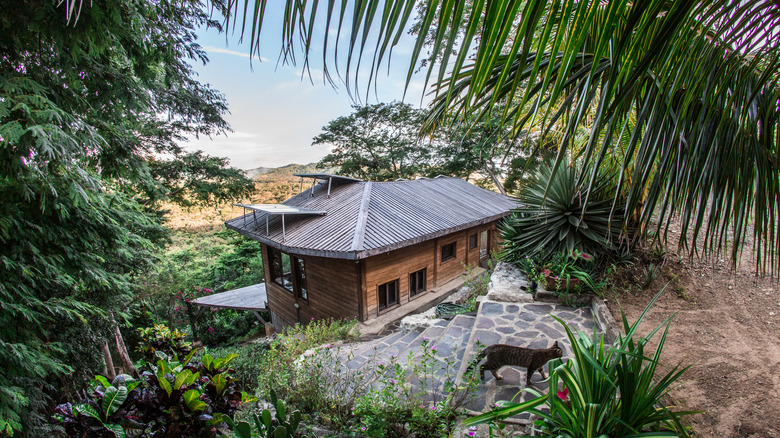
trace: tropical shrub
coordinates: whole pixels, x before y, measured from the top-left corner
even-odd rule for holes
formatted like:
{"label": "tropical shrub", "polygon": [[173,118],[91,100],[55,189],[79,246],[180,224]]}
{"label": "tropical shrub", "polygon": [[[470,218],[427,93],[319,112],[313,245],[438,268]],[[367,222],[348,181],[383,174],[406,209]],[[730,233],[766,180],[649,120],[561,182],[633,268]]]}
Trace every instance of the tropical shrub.
{"label": "tropical shrub", "polygon": [[155,363],[159,358],[157,354],[159,352],[164,353],[167,357],[176,358],[176,360],[182,360],[192,351],[192,344],[184,341],[185,334],[175,329],[171,329],[162,324],[155,324],[151,327],[137,329],[140,339],[140,341],[136,347],[136,351],[142,354],[144,360],[149,363]]}
{"label": "tropical shrub", "polygon": [[[229,417],[225,419],[227,424],[233,428],[235,438],[291,438],[297,436],[295,433],[301,423],[302,416],[299,410],[295,410],[288,413],[283,401],[278,399],[275,393],[271,392],[270,397],[270,401],[275,411],[274,416],[269,409],[263,409],[260,415],[253,414],[253,423],[242,421],[235,424]],[[306,434],[299,437],[302,438],[307,438]]]}
{"label": "tropical shrub", "polygon": [[515,210],[499,227],[504,246],[501,254],[502,258],[511,262],[517,262],[529,255],[539,255],[549,257],[556,253],[576,250],[597,255],[613,248],[616,239],[620,234],[624,214],[619,211],[612,212],[613,205],[620,206],[624,203],[615,200],[616,187],[610,175],[600,170],[597,174],[589,194],[587,190],[591,172],[587,169],[580,169],[565,159],[556,170],[552,161],[538,168],[518,195],[518,202],[523,206]]}
{"label": "tropical shrub", "polygon": [[569,252],[556,252],[543,266],[539,274],[540,282],[543,282],[548,290],[558,291],[577,292],[592,291],[597,292],[599,288],[597,284],[594,280],[595,275],[594,268],[594,257],[586,253],[575,250]]}
{"label": "tropical shrub", "polygon": [[[575,334],[565,322],[554,317],[565,328],[572,347],[572,357],[563,362],[560,358],[550,362],[549,391],[545,395],[532,388],[524,389],[534,395],[534,399],[520,403],[502,401],[496,410],[465,420],[464,425],[487,423],[504,419],[522,412],[531,412],[540,418],[535,424],[542,437],[565,437],[689,436],[688,428],[683,424],[682,417],[695,412],[675,412],[664,406],[663,399],[671,387],[688,368],[677,365],[661,377],[655,375],[670,323],[670,317],[644,337],[636,339],[637,329],[652,305],[661,294],[663,289],[651,302],[635,322],[630,326],[623,311],[622,316],[625,335],[620,335],[611,346],[605,343],[604,336],[592,338],[581,332]],[[648,349],[649,340],[663,328],[664,329],[655,351]]]}
{"label": "tropical shrub", "polygon": [[261,359],[260,370],[273,370],[259,375],[257,381],[259,395],[264,398],[270,397],[271,390],[275,392],[280,398],[309,412],[311,406],[310,402],[317,399],[317,384],[311,380],[318,376],[301,372],[299,367],[293,366],[306,351],[322,345],[342,340],[356,340],[357,334],[354,329],[357,323],[355,319],[323,319],[304,325],[297,324],[281,333],[277,337],[271,344],[269,349]]}
{"label": "tropical shrub", "polygon": [[193,362],[195,351],[191,351],[181,362],[168,358],[162,353],[156,364],[143,366],[139,380],[122,374],[110,382],[105,376],[97,375],[91,393],[78,404],[67,403],[57,406],[52,420],[62,426],[67,436],[90,436],[123,437],[127,434],[144,437],[167,436],[215,437],[218,429],[230,426],[224,419],[232,417],[240,406],[257,399],[239,390],[227,367],[236,355],[215,358],[207,354],[203,355],[199,361]]}

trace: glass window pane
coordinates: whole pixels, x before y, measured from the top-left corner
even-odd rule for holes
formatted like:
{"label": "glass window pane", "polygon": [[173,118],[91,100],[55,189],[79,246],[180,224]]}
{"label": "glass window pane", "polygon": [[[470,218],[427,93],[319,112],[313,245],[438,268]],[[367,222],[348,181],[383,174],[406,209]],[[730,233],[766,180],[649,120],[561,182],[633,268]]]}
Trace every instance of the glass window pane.
{"label": "glass window pane", "polygon": [[306,280],[306,276],[305,269],[304,260],[295,257],[296,265],[296,277],[298,288],[298,296],[304,299],[308,299]]}

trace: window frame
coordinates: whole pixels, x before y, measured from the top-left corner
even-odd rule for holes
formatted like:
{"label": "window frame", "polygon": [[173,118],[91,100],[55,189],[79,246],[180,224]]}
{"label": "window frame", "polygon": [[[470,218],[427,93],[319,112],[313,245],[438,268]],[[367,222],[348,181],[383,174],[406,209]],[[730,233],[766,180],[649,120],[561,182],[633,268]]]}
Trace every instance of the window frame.
{"label": "window frame", "polygon": [[[297,298],[308,301],[308,290],[306,280],[306,275],[305,260],[268,245],[268,262],[270,278],[270,282],[282,288]],[[284,272],[285,260],[285,256],[289,261],[290,272]],[[281,269],[281,273],[277,272],[277,269]],[[287,284],[284,283],[287,278]]]}
{"label": "window frame", "polygon": [[409,294],[410,298],[415,297],[424,293],[427,289],[427,267],[420,270],[416,271],[409,274]]}
{"label": "window frame", "polygon": [[479,248],[479,233],[474,233],[469,235],[469,251],[472,251]]}
{"label": "window frame", "polygon": [[[293,261],[290,255],[278,249],[268,245],[269,271],[271,282],[279,286],[292,294],[294,293],[293,270]],[[290,271],[285,274],[284,263],[284,259],[285,255],[289,260]],[[285,279],[285,276],[289,276],[289,287],[284,283]],[[281,269],[281,273],[277,271]]]}
{"label": "window frame", "polygon": [[293,271],[293,275],[295,279],[295,283],[294,287],[295,291],[297,297],[306,301],[308,301],[308,291],[306,279],[306,273],[305,260],[301,258],[297,257],[292,257]]}
{"label": "window frame", "polygon": [[[377,291],[378,311],[383,312],[390,309],[400,305],[400,292],[399,294],[400,279],[396,279],[377,286]],[[391,303],[388,299],[388,289],[391,284],[394,287],[395,301]],[[382,295],[382,289],[384,287],[384,291],[385,297],[384,304],[381,299]]]}
{"label": "window frame", "polygon": [[[457,258],[457,250],[456,241],[441,246],[440,251],[441,263],[443,263]],[[445,257],[445,249],[451,247],[450,254]]]}

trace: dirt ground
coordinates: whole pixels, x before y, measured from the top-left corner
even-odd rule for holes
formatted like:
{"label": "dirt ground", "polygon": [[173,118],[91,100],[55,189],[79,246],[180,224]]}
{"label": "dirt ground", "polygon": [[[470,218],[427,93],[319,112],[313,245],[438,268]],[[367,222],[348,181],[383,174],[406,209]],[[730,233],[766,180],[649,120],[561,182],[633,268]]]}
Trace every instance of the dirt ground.
{"label": "dirt ground", "polygon": [[[642,334],[662,323],[665,318],[677,313],[672,322],[662,358],[666,370],[678,363],[691,366],[671,392],[672,400],[679,410],[705,411],[687,418],[698,437],[780,437],[780,285],[777,280],[754,277],[750,252],[746,251],[739,269],[731,270],[728,260],[703,261],[686,259],[670,249],[660,266],[657,278],[644,291],[634,285],[634,290],[609,300],[612,313],[620,322],[618,302],[632,321],[638,317],[655,294],[666,285],[665,291],[651,310],[642,327]],[[633,284],[642,284],[646,277],[644,268],[635,267]]]}

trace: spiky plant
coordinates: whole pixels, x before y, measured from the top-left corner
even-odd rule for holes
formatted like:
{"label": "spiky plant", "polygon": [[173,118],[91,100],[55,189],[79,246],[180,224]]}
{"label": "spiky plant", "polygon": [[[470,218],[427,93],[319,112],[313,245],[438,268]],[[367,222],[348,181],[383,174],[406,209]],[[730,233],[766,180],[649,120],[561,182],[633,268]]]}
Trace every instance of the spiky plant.
{"label": "spiky plant", "polygon": [[499,226],[504,243],[502,258],[516,263],[527,256],[540,256],[544,258],[561,251],[569,253],[574,250],[600,255],[613,247],[616,239],[620,233],[624,215],[621,210],[612,211],[615,202],[616,188],[610,173],[598,171],[589,195],[586,187],[579,183],[582,170],[566,162],[554,170],[554,163],[550,162],[538,168],[521,190],[518,196],[521,206]]}

